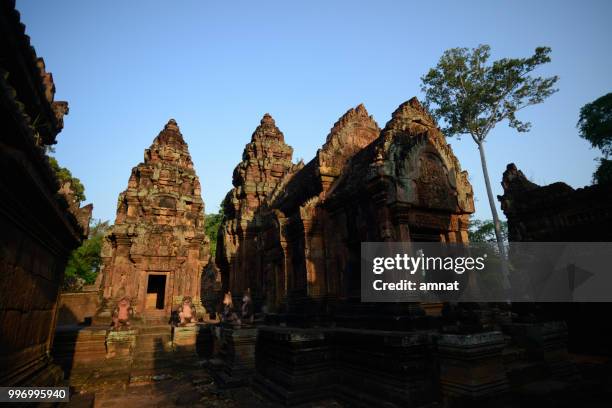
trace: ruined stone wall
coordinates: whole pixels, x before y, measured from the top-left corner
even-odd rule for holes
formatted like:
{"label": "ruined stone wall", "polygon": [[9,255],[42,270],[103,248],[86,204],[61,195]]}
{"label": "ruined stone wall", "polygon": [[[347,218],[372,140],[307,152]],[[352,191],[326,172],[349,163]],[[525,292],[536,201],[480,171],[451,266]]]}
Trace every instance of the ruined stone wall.
{"label": "ruined stone wall", "polygon": [[[190,296],[199,304],[202,273],[209,260],[209,241],[204,232],[204,203],[201,196],[201,188],[186,144],[175,121],[171,119],[155,139],[150,148],[145,150],[144,161],[132,169],[127,189],[119,195],[116,220],[103,245],[102,254],[103,263],[102,267],[103,309],[100,317],[107,317],[113,304],[123,296],[129,296],[137,314],[149,313],[167,316],[174,305],[178,304],[183,296]],[[165,280],[163,307],[146,307],[149,276],[162,276]]]}
{"label": "ruined stone wall", "polygon": [[48,359],[56,322],[58,298],[68,256],[84,237],[91,213],[91,207],[81,210],[77,204],[59,192],[60,186],[45,154],[45,147],[54,144],[57,135],[63,127],[63,116],[67,111],[67,103],[54,101],[55,88],[51,74],[46,72],[43,60],[37,57],[12,1],[0,2],[0,113],[0,365],[0,382],[1,386],[20,385],[53,385],[62,379],[62,372]]}
{"label": "ruined stone wall", "polygon": [[91,323],[91,319],[94,317],[100,306],[100,297],[98,291],[84,291],[82,292],[65,292],[60,294],[59,303],[59,309],[57,321],[57,326]]}
{"label": "ruined stone wall", "polygon": [[[348,111],[334,126],[316,157],[305,165],[299,164],[290,168],[259,205],[248,207],[257,226],[247,240],[244,235],[227,233],[237,220],[233,213],[226,214],[219,242],[220,248],[250,247],[248,258],[234,258],[231,268],[219,261],[220,268],[254,281],[269,311],[278,310],[298,314],[327,299],[337,300],[359,297],[360,243],[368,241],[422,241],[467,242],[468,216],[474,211],[472,189],[455,156],[434,122],[415,98],[399,106],[382,133],[362,105]],[[246,289],[229,279],[226,289],[239,291]]]}
{"label": "ruined stone wall", "polygon": [[509,241],[517,241],[552,242],[556,241],[575,242],[607,242],[612,241],[612,185],[591,185],[576,190],[561,181],[544,186],[540,186],[528,180],[515,164],[510,163],[503,175],[502,184],[505,193],[498,197],[508,221]]}
{"label": "ruined stone wall", "polygon": [[[509,242],[612,242],[612,184],[593,185],[575,189],[562,182],[541,186],[529,181],[514,163],[510,163],[503,174],[502,183],[504,194],[498,197],[508,223]],[[571,351],[610,355],[612,324],[609,319],[601,319],[600,316],[612,313],[612,306],[608,303],[556,303],[529,305],[514,305],[518,312],[537,315],[543,320],[561,320],[568,323],[569,347]]]}

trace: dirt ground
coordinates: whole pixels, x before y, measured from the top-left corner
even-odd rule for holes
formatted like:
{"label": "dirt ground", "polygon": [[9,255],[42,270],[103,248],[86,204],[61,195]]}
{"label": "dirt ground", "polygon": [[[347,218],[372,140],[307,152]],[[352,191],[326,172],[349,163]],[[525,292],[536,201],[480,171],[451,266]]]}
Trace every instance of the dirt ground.
{"label": "dirt ground", "polygon": [[[150,381],[128,385],[110,384],[99,389],[77,393],[71,397],[71,401],[67,406],[73,408],[83,408],[88,407],[101,408],[170,407],[186,406],[190,407],[247,408],[276,408],[281,406],[266,401],[261,397],[253,392],[250,387],[231,388],[222,390],[217,387],[211,376],[204,372],[196,375],[172,376],[161,376]],[[344,406],[334,401],[324,401],[303,406],[306,408],[340,408]]]}

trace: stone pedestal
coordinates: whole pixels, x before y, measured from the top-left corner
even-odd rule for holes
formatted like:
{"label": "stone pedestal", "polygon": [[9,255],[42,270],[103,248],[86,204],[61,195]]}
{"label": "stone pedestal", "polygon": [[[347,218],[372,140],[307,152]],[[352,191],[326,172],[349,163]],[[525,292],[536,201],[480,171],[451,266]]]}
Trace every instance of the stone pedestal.
{"label": "stone pedestal", "polygon": [[178,327],[173,327],[173,350],[177,357],[183,357],[196,359],[201,358],[208,358],[212,355],[213,345],[213,338],[210,326],[202,324],[196,324],[192,326]]}
{"label": "stone pedestal", "polygon": [[307,329],[272,327],[262,327],[259,331],[257,342],[256,361],[257,372],[254,383],[258,391],[273,400],[279,401],[288,405],[293,405],[329,397],[332,392],[334,374],[333,369],[333,353],[330,333],[326,330],[320,329]]}
{"label": "stone pedestal", "polygon": [[109,383],[124,384],[129,381],[131,368],[133,362],[138,332],[137,330],[131,329],[130,330],[112,331],[108,331],[105,342],[106,348],[106,358],[103,362],[99,361],[93,366],[96,370],[96,376],[100,376],[97,380],[93,380],[91,385],[96,385],[99,383]]}
{"label": "stone pedestal", "polygon": [[530,361],[543,362],[552,377],[560,378],[569,377],[575,375],[575,368],[569,359],[567,348],[567,325],[563,322],[555,321],[551,322],[523,323],[512,323],[511,328],[514,340],[520,346],[526,349]]}
{"label": "stone pedestal", "polygon": [[219,386],[223,388],[235,387],[250,384],[255,371],[255,348],[257,336],[257,328],[251,326],[245,327],[240,327],[223,324],[220,329],[220,340],[219,354],[215,360],[213,367],[213,373]]}
{"label": "stone pedestal", "polygon": [[199,326],[193,325],[194,326],[178,327],[173,327],[172,340],[173,344],[173,348],[176,353],[183,354],[196,354],[196,348],[197,338],[199,331]]}
{"label": "stone pedestal", "polygon": [[390,406],[413,407],[423,406],[436,400],[438,393],[436,387],[436,373],[433,355],[432,334],[428,331],[407,332],[351,329],[334,329],[333,338],[336,371],[334,377],[338,385],[334,387],[335,397],[353,406],[369,407],[386,404]]}
{"label": "stone pedestal", "polygon": [[107,333],[106,340],[107,358],[130,358],[134,349],[136,342],[136,336],[137,332],[134,330],[126,330],[112,331],[112,330]]}
{"label": "stone pedestal", "polygon": [[499,332],[487,332],[483,333],[465,335],[447,334],[441,335],[438,340],[438,354],[440,362],[440,383],[443,396],[452,399],[483,399],[501,395],[505,393],[509,387],[508,381],[503,364],[502,351],[505,345],[503,334]]}

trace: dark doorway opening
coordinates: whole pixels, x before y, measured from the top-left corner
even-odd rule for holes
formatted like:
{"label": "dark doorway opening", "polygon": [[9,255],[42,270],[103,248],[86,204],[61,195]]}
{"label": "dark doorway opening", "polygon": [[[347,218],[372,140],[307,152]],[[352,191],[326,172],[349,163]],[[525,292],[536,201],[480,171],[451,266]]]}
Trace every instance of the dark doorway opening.
{"label": "dark doorway opening", "polygon": [[148,280],[147,290],[146,309],[164,309],[166,279],[166,275],[149,275]]}

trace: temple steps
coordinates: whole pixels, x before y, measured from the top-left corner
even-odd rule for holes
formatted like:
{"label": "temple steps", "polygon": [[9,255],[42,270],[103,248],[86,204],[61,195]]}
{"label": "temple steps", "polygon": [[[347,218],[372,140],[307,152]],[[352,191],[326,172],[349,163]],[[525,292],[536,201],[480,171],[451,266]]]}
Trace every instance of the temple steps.
{"label": "temple steps", "polygon": [[87,327],[79,326],[61,327],[57,331],[53,348],[54,359],[62,366],[71,386],[79,390],[90,390],[104,387],[110,384],[118,384],[143,383],[171,377],[188,370],[200,369],[200,358],[210,357],[212,346],[212,333],[206,325],[199,325],[188,327],[173,327],[167,324],[148,325],[142,321],[137,321],[127,329],[113,332],[106,326],[93,326]]}

